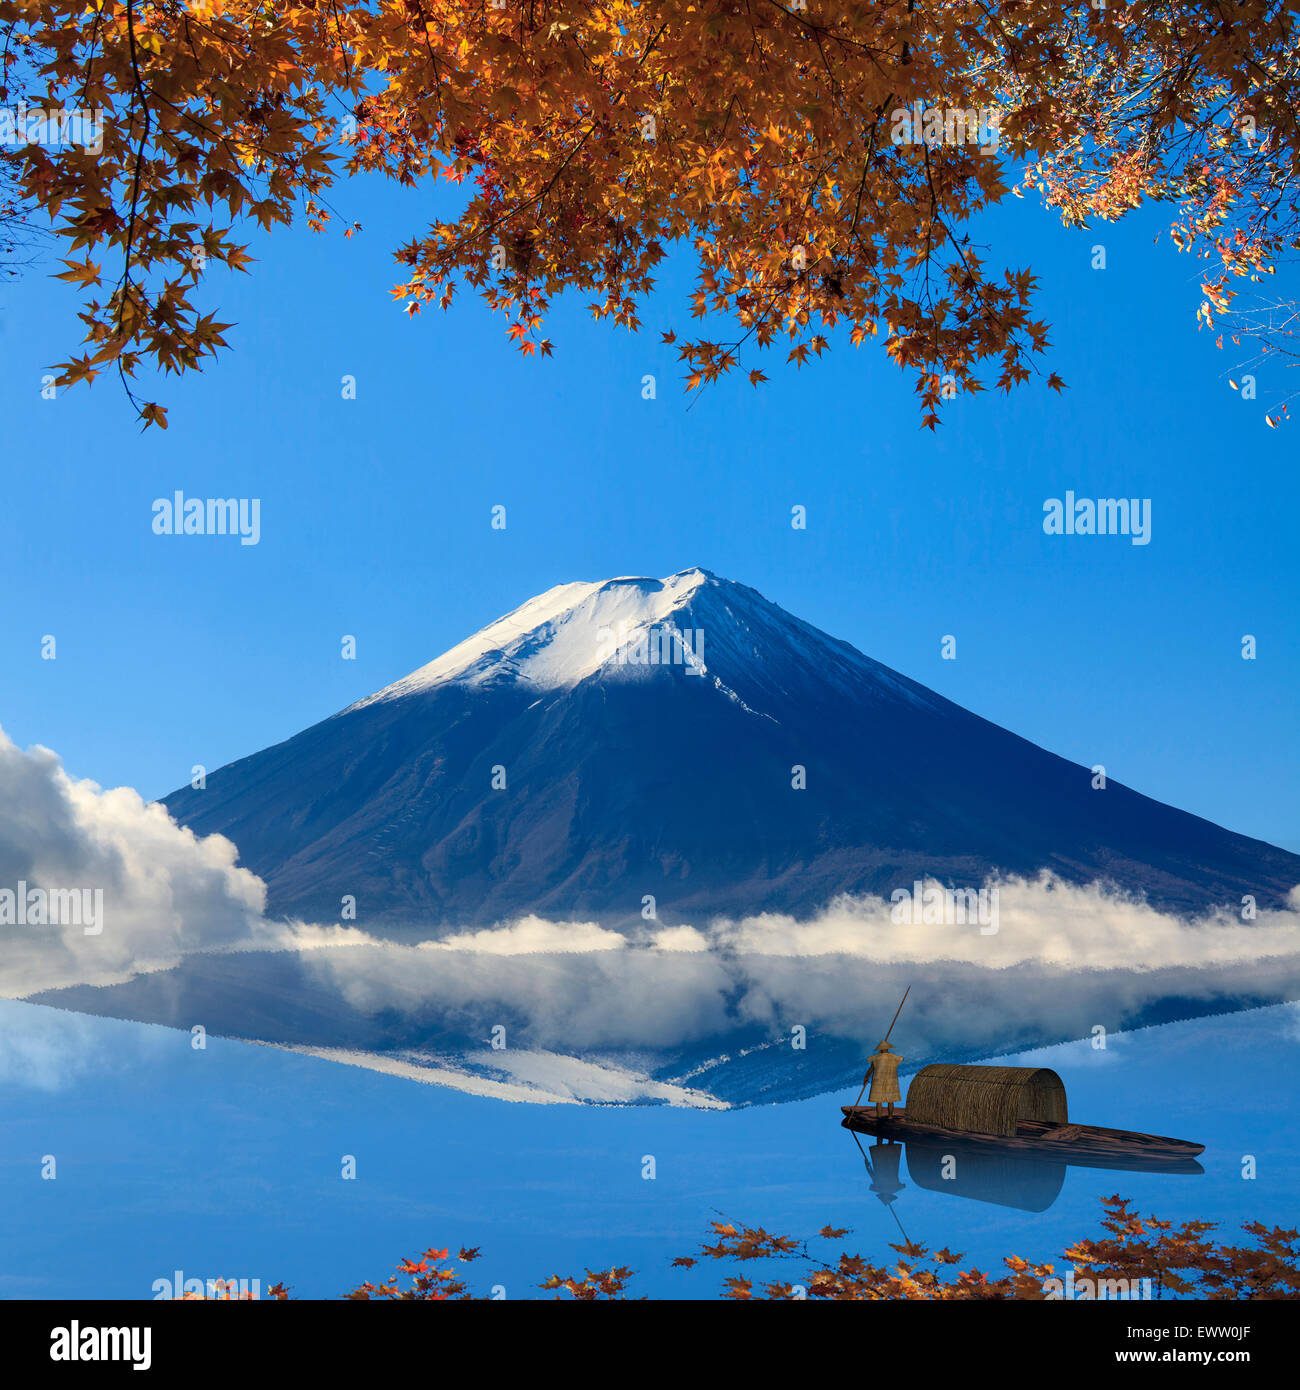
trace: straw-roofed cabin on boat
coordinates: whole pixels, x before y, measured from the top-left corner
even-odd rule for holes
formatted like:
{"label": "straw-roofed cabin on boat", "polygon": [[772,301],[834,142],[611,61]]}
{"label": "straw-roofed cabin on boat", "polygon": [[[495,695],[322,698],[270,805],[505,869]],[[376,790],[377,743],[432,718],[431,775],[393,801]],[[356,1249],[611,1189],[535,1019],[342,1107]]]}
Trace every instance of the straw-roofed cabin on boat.
{"label": "straw-roofed cabin on boat", "polygon": [[1034,1121],[1063,1125],[1068,1124],[1066,1094],[1062,1079],[1051,1069],[1016,1067],[931,1064],[917,1072],[908,1086],[905,1110],[907,1122],[1013,1138],[1020,1121]]}

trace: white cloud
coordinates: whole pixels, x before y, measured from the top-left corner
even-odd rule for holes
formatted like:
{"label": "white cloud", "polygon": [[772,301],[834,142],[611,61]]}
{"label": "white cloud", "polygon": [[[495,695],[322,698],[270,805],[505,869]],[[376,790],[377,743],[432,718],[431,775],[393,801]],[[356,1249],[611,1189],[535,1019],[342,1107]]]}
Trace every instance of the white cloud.
{"label": "white cloud", "polygon": [[131,788],[104,790],[92,781],[70,779],[52,750],[39,746],[22,751],[0,730],[0,889],[17,894],[21,883],[30,888],[103,890],[102,932],[88,936],[82,926],[0,925],[0,996],[15,997],[71,983],[107,983],[175,963],[191,950],[262,940],[268,931],[264,921],[265,885],[252,873],[236,866],[236,847],[222,836],[199,837],[177,825],[159,803],[147,803]]}
{"label": "white cloud", "polygon": [[412,946],[371,939],[353,929],[295,927],[291,934],[313,979],[370,1016],[391,1008],[428,1022],[457,1016],[466,1036],[481,1036],[497,1022],[508,1021],[524,1046],[570,1052],[601,1048],[674,1048],[756,1027],[776,1040],[800,1023],[813,1034],[869,1045],[878,1039],[906,985],[915,984],[904,1029],[914,1050],[1024,1047],[1044,1038],[1086,1036],[1097,1023],[1114,1031],[1159,1000],[1276,1000],[1300,994],[1300,901],[1245,924],[1221,914],[1189,923],[1098,885],[1077,887],[1045,875],[1035,880],[1007,879],[999,884],[999,931],[984,936],[977,925],[898,925],[890,920],[891,904],[879,898],[840,899],[810,922],[772,914],[698,927],[665,927],[634,940],[591,923],[527,920]]}
{"label": "white cloud", "polygon": [[1168,967],[1226,965],[1300,953],[1300,888],[1293,889],[1287,909],[1261,910],[1250,924],[1221,911],[1193,923],[1163,912],[1136,898],[1100,884],[1073,885],[1045,872],[1032,881],[1013,876],[991,884],[998,893],[997,931],[985,935],[977,925],[893,924],[891,903],[875,897],[839,898],[814,920],[806,922],[775,913],[714,925],[711,940],[744,954],[795,957],[842,955],[868,961],[905,963],[960,962],[992,970],[1033,963],[1077,970],[1108,969],[1154,970]]}
{"label": "white cloud", "polygon": [[339,932],[340,947],[331,945],[329,932],[313,926],[301,931],[302,961],[316,983],[339,993],[355,1009],[370,1015],[390,1008],[428,1018],[458,1019],[465,1033],[484,1039],[497,1022],[525,1036],[528,1048],[579,1052],[611,1044],[626,1049],[689,1042],[728,1027],[727,995],[734,981],[724,959],[710,952],[668,950],[631,944],[626,938],[590,923],[548,923],[530,918],[525,923],[410,946],[376,940],[358,944],[355,931]]}
{"label": "white cloud", "polygon": [[625,938],[619,933],[585,922],[553,922],[531,915],[506,925],[453,935],[424,945],[441,949],[474,951],[497,955],[587,952],[620,949],[626,945]]}
{"label": "white cloud", "polygon": [[[0,730],[0,887],[102,888],[105,930],[91,937],[76,927],[0,926],[0,996],[17,997],[76,983],[109,984],[201,954],[248,951],[247,964],[236,1002],[215,1000],[209,1030],[241,1033],[238,1010],[248,1000],[260,1007],[247,1016],[278,1019],[283,1002],[271,987],[259,997],[259,970],[291,953],[302,964],[304,993],[318,992],[319,1047],[335,1047],[331,1020],[380,1020],[374,1036],[407,1048],[462,1040],[464,1051],[484,1047],[493,1026],[506,1026],[512,1056],[564,1055],[643,1077],[680,1057],[684,1068],[707,1065],[705,1055],[786,1046],[795,1024],[807,1029],[810,1050],[838,1040],[867,1048],[878,1039],[906,985],[915,986],[898,1037],[904,1056],[1005,1052],[1060,1038],[1087,1036],[1096,1023],[1116,1032],[1161,1000],[1189,1000],[1187,1011],[1300,997],[1300,894],[1247,924],[1223,912],[1191,923],[1097,884],[1076,887],[1049,876],[999,881],[997,931],[985,935],[978,925],[895,924],[889,902],[874,897],[840,898],[810,921],[775,914],[689,925],[646,923],[631,937],[591,922],[524,918],[406,945],[383,940],[355,927],[267,921],[264,883],[237,865],[235,846],[221,836],[197,837],[130,789],[109,790],[68,777],[54,753],[39,746],[22,753]],[[599,1092],[608,1078],[578,1080]],[[521,1074],[502,1084],[528,1084]]]}

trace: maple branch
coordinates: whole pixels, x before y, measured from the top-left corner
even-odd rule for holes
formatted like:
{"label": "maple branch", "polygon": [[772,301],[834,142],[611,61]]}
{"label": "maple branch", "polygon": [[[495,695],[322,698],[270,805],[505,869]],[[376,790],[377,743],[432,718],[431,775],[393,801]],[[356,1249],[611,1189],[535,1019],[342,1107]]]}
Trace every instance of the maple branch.
{"label": "maple branch", "polygon": [[125,0],[131,64],[134,76],[133,101],[139,95],[142,111],[142,130],[135,160],[131,192],[130,215],[124,247],[124,271],[119,287],[120,296],[116,317],[117,328],[121,332],[123,314],[131,286],[130,274],[142,168],[145,148],[149,133],[151,120],[145,88],[139,67],[134,26],[134,0]]}

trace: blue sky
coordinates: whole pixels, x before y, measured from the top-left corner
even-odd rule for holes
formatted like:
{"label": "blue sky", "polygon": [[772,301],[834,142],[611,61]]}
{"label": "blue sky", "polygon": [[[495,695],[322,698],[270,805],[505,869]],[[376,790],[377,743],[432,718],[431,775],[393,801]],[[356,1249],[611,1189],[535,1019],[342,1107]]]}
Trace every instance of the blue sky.
{"label": "blue sky", "polygon": [[[1195,328],[1197,264],[1155,239],[1160,216],[1069,234],[1029,201],[1009,200],[980,230],[1008,263],[1040,274],[1039,314],[1053,325],[1050,361],[1072,389],[1057,397],[1040,384],[955,402],[938,433],[922,432],[911,386],[875,349],[837,349],[801,371],[758,357],[771,382],[756,392],[740,378],[687,398],[662,328],[687,329],[688,267],[672,265],[639,337],[592,322],[579,300],[561,304],[549,326],[555,357],[525,362],[477,299],[409,321],[387,293],[395,278],[390,252],[446,207],[443,194],[358,183],[335,191],[334,206],[365,229],[353,242],[296,231],[254,240],[251,276],[210,275],[204,307],[231,321],[230,350],[202,375],[146,391],[170,406],[171,429],[142,434],[113,378],[42,401],[40,375],[77,346],[74,296],[37,266],[0,299],[5,470],[0,525],[0,723],[17,742],[54,747],[73,773],[157,797],[209,769],[282,739],[414,668],[532,595],[562,581],[671,572],[697,563],[736,580],[974,711],[1135,788],[1246,833],[1300,849],[1297,592],[1295,433],[1264,427],[1265,404],[1284,382],[1260,371],[1260,401],[1244,402],[1226,383],[1235,362]],[[153,535],[151,502],[174,493],[261,498],[261,543]],[[1065,493],[1152,498],[1152,541],[1043,535],[1043,500]],[[807,531],[790,529],[792,505],[808,507]],[[1258,638],[1258,660],[1240,659],[1244,633]],[[943,635],[957,636],[957,661],[940,660]],[[492,505],[507,506],[507,530],[490,529]],[[340,659],[342,635],[356,635],[357,660]],[[657,375],[657,400],[642,400],[643,374]],[[340,399],[343,374],[356,376],[357,399]],[[43,635],[57,637],[57,660],[41,660]],[[1107,269],[1090,268],[1094,244],[1107,246]]]}

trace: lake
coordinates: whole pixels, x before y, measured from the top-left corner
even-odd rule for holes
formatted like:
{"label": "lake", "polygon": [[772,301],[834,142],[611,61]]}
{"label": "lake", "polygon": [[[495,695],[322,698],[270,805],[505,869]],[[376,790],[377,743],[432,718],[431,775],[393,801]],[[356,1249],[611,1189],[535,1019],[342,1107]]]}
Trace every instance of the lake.
{"label": "lake", "polygon": [[[838,1119],[855,1092],[735,1109],[513,1102],[466,1093],[277,1048],[215,1038],[196,1051],[187,1032],[3,1000],[0,1004],[0,1170],[6,1215],[0,1297],[154,1297],[154,1281],[174,1276],[284,1281],[296,1296],[334,1298],[362,1281],[388,1278],[398,1260],[433,1245],[482,1247],[470,1281],[474,1292],[533,1298],[542,1279],[623,1264],[638,1271],[629,1291],[656,1297],[713,1297],[729,1269],[708,1260],[690,1271],[669,1268],[674,1256],[696,1254],[713,1218],[809,1237],[825,1224],[853,1228],[837,1245],[812,1241],[819,1256],[845,1248],[886,1263],[899,1236],[964,1252],[962,1265],[1000,1274],[1003,1253],[1056,1261],[1066,1243],[1098,1232],[1099,1198],[1118,1191],[1161,1218],[1217,1220],[1229,1235],[1246,1219],[1293,1226],[1300,1215],[1300,1130],[1294,1100],[1300,1069],[1300,1008],[1290,1004],[1112,1034],[1101,1052],[1084,1040],[998,1060],[1053,1067],[1065,1081],[1072,1120],[1170,1135],[1205,1143],[1200,1176],[1070,1169],[1033,1176],[999,1198],[1048,1204],[1037,1212],[924,1187],[904,1158],[892,1205],[873,1195],[862,1152]],[[744,1273],[796,1281],[803,1264],[762,1262]],[[1254,1156],[1256,1177],[1242,1177],[1246,1155]],[[346,1155],[355,1161],[355,1178],[342,1177]]]}

